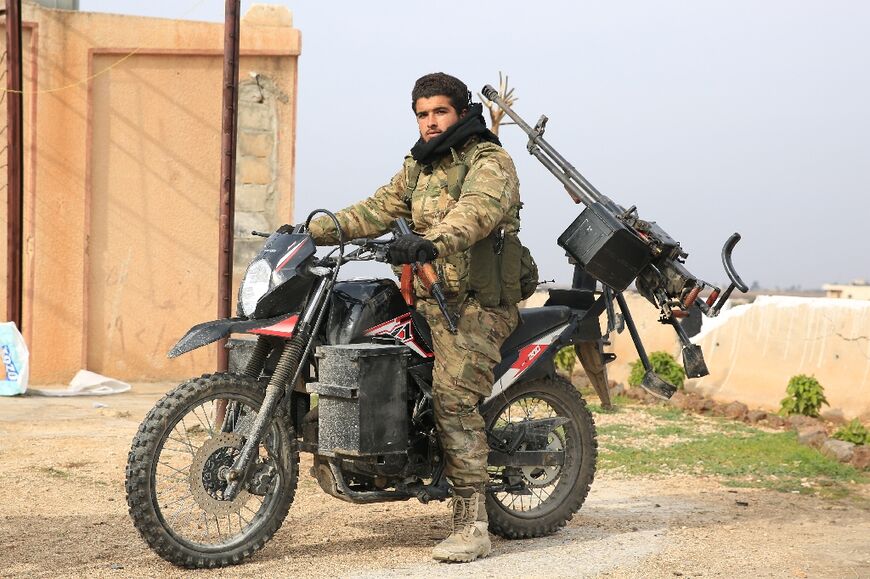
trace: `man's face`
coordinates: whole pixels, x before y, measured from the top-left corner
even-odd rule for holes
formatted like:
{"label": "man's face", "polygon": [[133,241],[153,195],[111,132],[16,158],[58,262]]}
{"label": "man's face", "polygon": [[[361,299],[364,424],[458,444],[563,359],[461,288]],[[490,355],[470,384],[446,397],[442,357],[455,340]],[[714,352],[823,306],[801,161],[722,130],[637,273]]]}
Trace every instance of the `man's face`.
{"label": "man's face", "polygon": [[458,114],[447,96],[440,95],[426,98],[419,98],[415,103],[415,112],[421,137],[424,142],[428,142],[445,131],[462,117],[466,111]]}

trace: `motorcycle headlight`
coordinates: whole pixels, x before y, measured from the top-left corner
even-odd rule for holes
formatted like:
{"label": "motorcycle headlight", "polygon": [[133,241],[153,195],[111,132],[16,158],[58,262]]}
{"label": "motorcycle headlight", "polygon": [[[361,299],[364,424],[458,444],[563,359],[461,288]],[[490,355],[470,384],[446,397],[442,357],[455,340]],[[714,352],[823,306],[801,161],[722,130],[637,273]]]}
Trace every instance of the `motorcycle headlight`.
{"label": "motorcycle headlight", "polygon": [[254,312],[258,301],[268,292],[270,283],[271,273],[271,268],[265,259],[261,259],[252,263],[247,269],[239,288],[239,305],[240,313],[246,317],[250,317]]}

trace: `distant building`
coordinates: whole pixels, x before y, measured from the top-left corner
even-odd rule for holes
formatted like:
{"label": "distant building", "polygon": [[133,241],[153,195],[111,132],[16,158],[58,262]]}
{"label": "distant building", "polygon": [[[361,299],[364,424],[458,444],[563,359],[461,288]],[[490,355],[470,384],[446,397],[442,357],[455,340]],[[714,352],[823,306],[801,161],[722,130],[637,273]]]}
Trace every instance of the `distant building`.
{"label": "distant building", "polygon": [[68,10],[79,10],[79,0],[35,0],[35,2],[44,6],[48,8],[63,9]]}
{"label": "distant building", "polygon": [[849,284],[840,285],[838,284],[828,284],[822,285],[827,297],[831,298],[865,300],[870,300],[870,283],[864,280],[856,280]]}

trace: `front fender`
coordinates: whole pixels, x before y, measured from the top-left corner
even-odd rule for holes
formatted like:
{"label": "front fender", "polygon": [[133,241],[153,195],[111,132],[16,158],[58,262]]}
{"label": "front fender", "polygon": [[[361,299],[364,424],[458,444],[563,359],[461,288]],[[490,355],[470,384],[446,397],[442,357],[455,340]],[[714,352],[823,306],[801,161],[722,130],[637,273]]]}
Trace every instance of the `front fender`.
{"label": "front fender", "polygon": [[[298,314],[292,313],[266,319],[256,319],[234,318],[222,319],[201,323],[191,328],[168,353],[168,358],[174,358],[205,345],[211,344],[232,333],[260,333],[255,330],[275,326],[285,321],[291,322],[290,318],[298,317]],[[282,324],[282,326],[289,326],[289,331],[275,332],[263,332],[272,335],[279,335],[290,338],[295,324],[295,319],[293,324]]]}

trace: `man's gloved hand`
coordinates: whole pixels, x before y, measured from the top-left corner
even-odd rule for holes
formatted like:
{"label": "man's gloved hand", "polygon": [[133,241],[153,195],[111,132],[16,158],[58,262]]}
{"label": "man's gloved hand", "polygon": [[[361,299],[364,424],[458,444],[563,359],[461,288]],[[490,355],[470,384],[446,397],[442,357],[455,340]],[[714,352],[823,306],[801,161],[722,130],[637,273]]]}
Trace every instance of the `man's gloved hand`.
{"label": "man's gloved hand", "polygon": [[397,238],[389,247],[388,256],[389,261],[394,265],[400,265],[419,262],[429,262],[434,260],[438,255],[438,251],[432,242],[415,234],[408,234]]}

